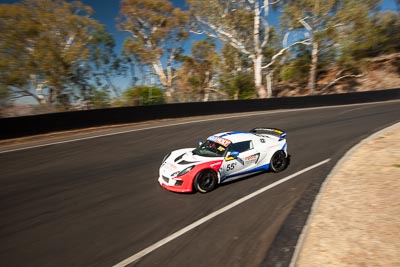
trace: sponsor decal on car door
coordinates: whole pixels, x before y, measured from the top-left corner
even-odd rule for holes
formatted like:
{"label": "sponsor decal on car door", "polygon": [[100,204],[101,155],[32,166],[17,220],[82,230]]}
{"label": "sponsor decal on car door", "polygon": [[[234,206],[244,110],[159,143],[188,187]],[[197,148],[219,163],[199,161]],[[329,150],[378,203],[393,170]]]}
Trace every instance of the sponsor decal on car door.
{"label": "sponsor decal on car door", "polygon": [[234,159],[232,158],[226,158],[222,166],[222,170],[224,179],[223,180],[227,179],[234,178],[248,171],[255,167],[257,163],[260,156],[260,153],[253,149],[240,153],[238,157]]}

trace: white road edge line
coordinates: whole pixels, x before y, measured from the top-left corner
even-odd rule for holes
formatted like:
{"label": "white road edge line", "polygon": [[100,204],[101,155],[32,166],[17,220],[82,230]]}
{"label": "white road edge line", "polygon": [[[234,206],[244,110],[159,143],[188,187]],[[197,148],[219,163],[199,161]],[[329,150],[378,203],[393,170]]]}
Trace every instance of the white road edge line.
{"label": "white road edge line", "polygon": [[335,108],[343,106],[355,106],[370,105],[379,104],[387,102],[396,102],[400,100],[389,100],[389,101],[362,103],[344,105],[339,105],[324,107],[301,108],[291,109],[272,110],[264,111],[258,111],[237,115],[219,117],[215,118],[196,120],[188,121],[179,123],[175,123],[163,125],[147,127],[143,128],[128,130],[123,131],[97,135],[86,137],[55,142],[45,143],[47,144],[36,145],[18,148],[1,151],[0,150],[0,154],[8,153],[37,148],[67,143],[80,141],[98,138],[128,133],[140,131],[181,125],[218,120],[243,117],[257,116],[267,114],[271,114],[291,112],[295,112],[301,110],[311,110],[322,109]]}
{"label": "white road edge line", "polygon": [[225,212],[264,192],[273,188],[298,176],[313,169],[325,164],[329,162],[331,158],[329,158],[288,176],[271,184],[260,189],[246,196],[241,198],[222,208],[200,219],[165,238],[160,240],[152,245],[144,249],[124,260],[114,265],[113,267],[124,267],[136,261],[164,245],[188,232],[204,223]]}
{"label": "white road edge line", "polygon": [[[209,121],[226,119],[244,117],[261,115],[270,113],[267,111],[263,111],[261,112],[256,112],[256,113],[227,116],[215,118],[197,120],[193,120],[184,122],[168,124],[164,125],[153,126],[136,129],[121,131],[105,134],[103,134],[74,139],[62,141],[52,142],[44,144],[30,146],[8,150],[0,151],[0,154],[5,153],[14,152],[24,150],[49,146],[80,141],[98,138],[128,133],[141,131],[167,127],[176,126],[201,122],[205,122]],[[285,111],[280,110],[272,113],[285,112]]]}

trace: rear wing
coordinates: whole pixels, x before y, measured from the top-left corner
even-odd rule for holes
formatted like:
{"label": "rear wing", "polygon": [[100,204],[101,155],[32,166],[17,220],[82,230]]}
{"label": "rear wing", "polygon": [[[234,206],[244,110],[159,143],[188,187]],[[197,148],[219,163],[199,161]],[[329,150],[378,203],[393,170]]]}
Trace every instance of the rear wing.
{"label": "rear wing", "polygon": [[280,129],[274,128],[269,128],[259,127],[251,130],[250,132],[259,135],[266,135],[273,136],[279,138],[279,142],[280,141],[286,138],[286,131]]}

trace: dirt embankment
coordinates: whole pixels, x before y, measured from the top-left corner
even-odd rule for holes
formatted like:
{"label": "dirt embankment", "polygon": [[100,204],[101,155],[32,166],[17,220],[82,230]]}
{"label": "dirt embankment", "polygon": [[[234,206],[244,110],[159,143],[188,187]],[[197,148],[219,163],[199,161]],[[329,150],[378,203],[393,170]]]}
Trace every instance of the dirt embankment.
{"label": "dirt embankment", "polygon": [[375,135],[350,152],[335,169],[325,183],[318,199],[314,205],[313,212],[303,236],[301,248],[298,252],[296,262],[291,264],[295,266],[307,267],[318,266],[400,266],[400,122],[388,130]]}
{"label": "dirt embankment", "polygon": [[[324,73],[319,75],[315,94],[333,94],[355,92],[378,90],[398,88],[400,87],[400,53],[396,53],[392,54],[388,54],[377,57],[366,59],[365,60],[361,69],[353,72],[349,71],[344,72],[336,67],[333,67]],[[276,86],[274,93],[276,97],[297,96],[306,96],[310,93],[305,84],[302,85],[296,84],[281,83]]]}

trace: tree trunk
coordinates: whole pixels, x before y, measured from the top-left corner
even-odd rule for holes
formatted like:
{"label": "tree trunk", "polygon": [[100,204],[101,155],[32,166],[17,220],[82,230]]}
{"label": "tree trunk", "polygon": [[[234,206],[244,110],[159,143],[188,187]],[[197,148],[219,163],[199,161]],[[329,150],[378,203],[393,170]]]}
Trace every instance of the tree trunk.
{"label": "tree trunk", "polygon": [[208,102],[209,100],[210,90],[209,92],[208,88],[205,88],[204,91],[203,102]]}
{"label": "tree trunk", "polygon": [[258,98],[267,98],[268,95],[266,90],[263,84],[262,83],[262,61],[263,57],[260,53],[259,55],[257,55],[255,60],[253,60],[254,70],[254,74],[256,91]]}
{"label": "tree trunk", "polygon": [[37,99],[39,102],[39,104],[45,104],[47,103],[46,99],[43,94],[43,86],[44,84],[42,83],[38,83],[40,84],[37,84],[35,89],[37,97]]}
{"label": "tree trunk", "polygon": [[47,101],[43,93],[43,87],[45,84],[45,82],[39,82],[37,78],[37,75],[33,74],[31,74],[30,77],[32,83],[35,91],[35,94],[30,93],[29,90],[26,90],[28,94],[32,96],[39,104],[47,104]]}
{"label": "tree trunk", "polygon": [[173,102],[171,89],[169,88],[167,88],[165,92],[165,96],[166,96],[167,103],[171,103]]}
{"label": "tree trunk", "polygon": [[168,91],[167,94],[167,103],[172,103],[173,101],[172,95],[172,91],[173,75],[172,65],[171,63],[174,57],[171,55],[167,63],[167,86],[166,90]]}
{"label": "tree trunk", "polygon": [[268,70],[266,77],[267,89],[267,98],[271,98],[272,96],[272,88],[273,74],[273,70]]}
{"label": "tree trunk", "polygon": [[315,93],[317,76],[318,58],[319,49],[319,45],[317,41],[313,41],[312,46],[312,60],[311,64],[310,73],[309,79],[307,87],[309,91],[309,94],[312,95]]}
{"label": "tree trunk", "polygon": [[153,62],[152,65],[156,73],[160,80],[161,84],[165,87],[167,87],[168,82],[166,74],[165,74],[161,64],[161,62]]}
{"label": "tree trunk", "polygon": [[166,97],[167,103],[172,103],[172,94],[171,90],[172,84],[172,77],[168,77],[165,73],[162,67],[161,61],[159,59],[158,62],[153,62],[153,64],[152,65],[156,73],[160,80],[160,81],[164,88]]}
{"label": "tree trunk", "polygon": [[211,81],[210,72],[208,71],[207,70],[204,74],[205,77],[203,83],[203,89],[204,93],[203,98],[203,102],[207,102],[209,101],[210,89],[211,86],[210,81]]}
{"label": "tree trunk", "polygon": [[[262,50],[260,43],[260,24],[261,16],[260,18],[261,13],[258,1],[254,1],[254,30],[253,34],[254,46],[255,54],[253,58],[254,72],[255,83],[256,91],[258,98],[265,98],[268,96],[265,88],[263,84],[262,83],[262,63],[263,59]],[[265,2],[266,6],[270,5],[269,4],[268,1]],[[264,38],[268,38],[266,35]]]}
{"label": "tree trunk", "polygon": [[236,90],[233,97],[234,100],[238,100],[239,98],[239,90]]}

